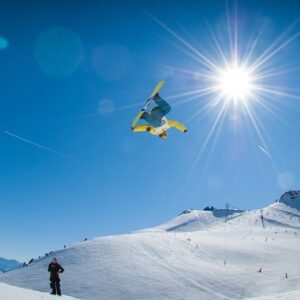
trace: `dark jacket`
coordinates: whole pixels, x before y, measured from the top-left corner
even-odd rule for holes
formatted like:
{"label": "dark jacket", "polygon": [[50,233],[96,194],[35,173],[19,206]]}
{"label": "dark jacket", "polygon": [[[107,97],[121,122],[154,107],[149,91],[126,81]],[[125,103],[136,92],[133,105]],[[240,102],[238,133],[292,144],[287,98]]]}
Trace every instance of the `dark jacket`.
{"label": "dark jacket", "polygon": [[48,267],[48,272],[50,272],[50,278],[59,278],[59,273],[63,273],[64,271],[64,270],[60,264],[51,262]]}

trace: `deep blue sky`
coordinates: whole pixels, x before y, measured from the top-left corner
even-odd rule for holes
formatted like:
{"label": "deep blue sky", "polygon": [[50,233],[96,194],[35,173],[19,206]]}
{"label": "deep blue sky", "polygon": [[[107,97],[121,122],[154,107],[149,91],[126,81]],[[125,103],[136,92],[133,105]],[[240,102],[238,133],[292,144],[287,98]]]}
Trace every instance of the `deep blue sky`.
{"label": "deep blue sky", "polygon": [[[205,114],[191,119],[192,115],[212,100],[211,96],[199,97],[180,105],[187,97],[172,98],[179,93],[186,93],[205,86],[204,80],[184,71],[203,72],[203,66],[178,48],[189,50],[156,21],[153,16],[168,26],[213,61],[218,61],[209,27],[221,42],[224,53],[229,53],[225,1],[22,1],[1,3],[0,18],[0,105],[0,191],[1,207],[0,230],[0,256],[22,259],[33,257],[87,237],[123,233],[162,223],[188,208],[202,208],[207,205],[222,207],[228,202],[231,206],[247,209],[259,208],[267,205],[287,189],[300,187],[299,169],[300,135],[299,100],[280,96],[265,95],[265,101],[289,126],[259,106],[253,108],[265,130],[263,134],[270,157],[258,148],[261,142],[247,115],[241,112],[239,117],[242,121],[235,128],[231,111],[226,115],[213,149],[214,135],[197,161],[197,157],[219,111],[218,104]],[[254,54],[260,55],[300,14],[300,4],[296,1],[260,1],[242,1],[238,4],[237,13],[240,49],[246,48],[265,24]],[[157,82],[163,78],[167,83],[160,93],[174,106],[169,118],[180,120],[190,129],[185,136],[173,130],[166,143],[145,133],[131,133],[130,128],[131,121]],[[293,68],[293,72],[268,79],[267,83],[284,87],[291,94],[299,98],[300,37],[276,54],[266,65],[266,70],[274,67],[284,70]],[[5,131],[61,153],[60,155],[8,135]],[[300,30],[300,24],[295,24],[283,38],[283,42]],[[234,2],[228,1],[230,19],[233,19]],[[71,55],[63,56],[64,50]],[[7,48],[3,40],[9,41]]]}

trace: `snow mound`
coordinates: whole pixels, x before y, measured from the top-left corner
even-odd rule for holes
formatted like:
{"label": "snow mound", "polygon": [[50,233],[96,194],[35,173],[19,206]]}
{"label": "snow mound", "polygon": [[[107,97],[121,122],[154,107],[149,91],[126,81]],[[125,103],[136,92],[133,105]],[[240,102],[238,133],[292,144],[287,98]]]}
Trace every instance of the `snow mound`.
{"label": "snow mound", "polygon": [[285,193],[278,199],[278,202],[283,203],[293,208],[300,210],[300,191],[289,191]]}
{"label": "snow mound", "polygon": [[[3,300],[53,300],[53,295],[51,295],[44,293],[25,289],[9,285],[1,283],[0,284],[0,299]],[[61,296],[63,297],[59,297],[59,299],[66,300],[75,300],[77,299],[72,297],[66,296]]]}

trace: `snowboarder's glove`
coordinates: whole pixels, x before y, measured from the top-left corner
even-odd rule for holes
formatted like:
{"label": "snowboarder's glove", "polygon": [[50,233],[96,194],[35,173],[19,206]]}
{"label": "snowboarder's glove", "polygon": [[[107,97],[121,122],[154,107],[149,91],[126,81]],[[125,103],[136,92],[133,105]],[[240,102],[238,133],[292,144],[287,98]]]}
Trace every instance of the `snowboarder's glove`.
{"label": "snowboarder's glove", "polygon": [[187,131],[187,129],[186,129],[182,132],[186,133]]}
{"label": "snowboarder's glove", "polygon": [[149,128],[148,126],[146,130],[150,132],[151,131],[151,127],[149,125]]}

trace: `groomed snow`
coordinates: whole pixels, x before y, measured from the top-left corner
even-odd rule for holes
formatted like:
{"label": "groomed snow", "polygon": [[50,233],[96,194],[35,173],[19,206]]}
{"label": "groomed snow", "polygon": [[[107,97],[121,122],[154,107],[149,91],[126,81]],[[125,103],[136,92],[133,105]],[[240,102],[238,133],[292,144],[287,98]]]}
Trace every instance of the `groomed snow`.
{"label": "groomed snow", "polygon": [[299,300],[300,298],[300,291],[293,291],[291,292],[282,293],[278,294],[274,294],[272,295],[259,297],[243,299],[246,300]]}
{"label": "groomed snow", "polygon": [[[97,238],[76,244],[54,253],[66,270],[61,277],[62,290],[64,294],[88,300],[108,299],[113,300],[187,300],[212,300],[225,299],[230,300],[241,299],[264,300],[278,299],[291,300],[299,299],[300,283],[300,211],[281,202],[276,202],[261,210],[232,213],[225,213],[221,216],[215,212],[193,211],[179,216],[163,225],[130,234]],[[45,257],[25,268],[0,275],[0,281],[23,287],[49,292],[49,279],[46,267],[52,257]]]}
{"label": "groomed snow", "polygon": [[[51,295],[41,292],[30,290],[8,285],[3,283],[0,283],[0,299],[3,300],[51,300],[55,299],[53,295]],[[59,297],[59,299],[66,300],[76,300],[75,298],[66,296],[61,296],[63,297]]]}

